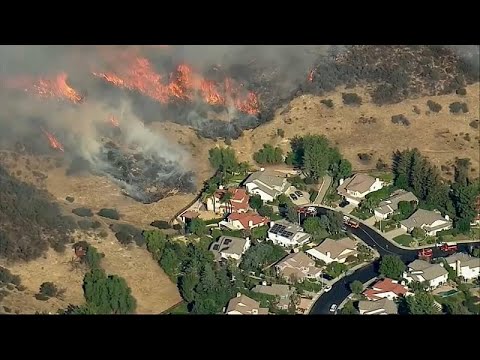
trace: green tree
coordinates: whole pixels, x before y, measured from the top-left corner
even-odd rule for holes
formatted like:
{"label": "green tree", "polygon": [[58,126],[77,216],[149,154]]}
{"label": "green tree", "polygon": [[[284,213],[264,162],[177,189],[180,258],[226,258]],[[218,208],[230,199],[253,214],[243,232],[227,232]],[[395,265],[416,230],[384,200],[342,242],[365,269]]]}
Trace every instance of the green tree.
{"label": "green tree", "polygon": [[414,315],[435,314],[439,313],[438,309],[435,305],[434,299],[432,295],[424,291],[420,291],[411,296],[406,297],[406,301],[407,305],[408,313]]}
{"label": "green tree", "polygon": [[43,295],[47,297],[53,297],[57,296],[58,290],[56,286],[53,282],[45,282],[43,283],[42,283],[39,290],[39,294]]}
{"label": "green tree", "polygon": [[328,140],[324,136],[314,135],[308,135],[303,138],[304,154],[303,162],[304,166],[304,170],[314,179],[318,179],[322,177],[325,173],[328,168],[329,164],[328,152],[329,152]]}
{"label": "green tree", "polygon": [[264,226],[262,226],[254,228],[251,231],[251,236],[253,240],[264,239],[267,237],[268,230],[268,226],[266,225]]}
{"label": "green tree", "polygon": [[292,204],[288,204],[287,207],[287,219],[291,222],[297,224],[298,224],[299,215],[297,210],[296,206]]}
{"label": "green tree", "polygon": [[339,234],[341,230],[343,225],[343,216],[341,213],[334,211],[327,211],[326,216],[328,220],[329,225],[328,226],[328,231],[329,233],[334,235]]}
{"label": "green tree", "polygon": [[422,239],[424,238],[426,234],[424,230],[418,227],[414,227],[411,233],[412,237],[416,239]]}
{"label": "green tree", "polygon": [[144,231],[143,234],[147,246],[147,250],[151,253],[153,258],[157,261],[159,261],[162,255],[166,242],[166,237],[164,233],[158,230],[152,230],[148,231]]}
{"label": "green tree", "polygon": [[380,264],[380,273],[385,276],[392,279],[399,280],[402,276],[403,273],[406,268],[406,266],[398,255],[386,255],[382,257]]}
{"label": "green tree", "polygon": [[258,211],[259,215],[267,217],[271,217],[273,214],[273,209],[272,207],[267,205],[264,205],[258,209]]}
{"label": "green tree", "polygon": [[90,309],[95,309],[96,313],[101,314],[124,314],[131,313],[135,310],[136,302],[131,294],[131,290],[127,285],[124,279],[114,275],[107,276],[103,270],[99,269],[94,269],[84,276],[84,286],[83,284],[85,298],[88,303],[94,306]]}
{"label": "green tree", "polygon": [[393,165],[392,170],[394,174],[394,183],[398,188],[409,189],[409,172],[411,161],[412,156],[412,151],[407,149],[401,152],[399,151],[395,152],[393,158]]}
{"label": "green tree", "polygon": [[180,271],[181,263],[181,261],[176,253],[173,248],[169,247],[167,247],[164,251],[161,257],[160,261],[160,265],[167,275],[168,275],[173,278],[177,276]]}
{"label": "green tree", "polygon": [[409,283],[409,288],[414,292],[426,291],[427,290],[429,285],[428,284],[427,282],[423,282],[413,281]]}
{"label": "green tree", "polygon": [[215,273],[211,265],[210,264],[206,264],[203,271],[201,275],[200,284],[199,283],[200,288],[203,293],[207,293],[212,292],[216,290],[217,282]]}
{"label": "green tree", "polygon": [[443,264],[445,269],[447,270],[448,274],[448,279],[452,281],[455,281],[457,278],[457,273],[455,269],[449,265],[445,259],[443,259]]}
{"label": "green tree", "polygon": [[343,315],[356,315],[359,313],[355,307],[352,300],[349,300],[339,312]]}
{"label": "green tree", "polygon": [[414,212],[415,208],[414,202],[402,201],[398,203],[398,209],[402,216],[402,217],[407,218]]}
{"label": "green tree", "polygon": [[342,178],[346,178],[352,174],[352,167],[351,163],[347,160],[345,159],[341,159],[338,166],[338,173],[337,173],[335,178],[338,179]]}
{"label": "green tree", "polygon": [[343,273],[347,271],[348,267],[345,264],[334,261],[334,262],[329,263],[326,268],[326,273],[333,278],[335,278],[339,276]]}
{"label": "green tree", "polygon": [[445,305],[445,309],[447,313],[447,314],[456,315],[466,315],[470,314],[470,313],[465,305],[464,305],[460,302],[451,302],[453,303],[448,303]]}
{"label": "green tree", "polygon": [[470,224],[473,220],[476,214],[475,207],[475,199],[477,195],[477,189],[475,185],[467,185],[465,186],[454,183],[452,196],[455,208],[458,219],[456,223],[456,228],[463,233],[467,233],[470,229]]}
{"label": "green tree", "polygon": [[278,147],[274,147],[268,144],[264,144],[262,149],[253,154],[254,160],[259,164],[280,164],[283,160],[283,151]]}
{"label": "green tree", "polygon": [[221,172],[224,178],[227,173],[232,173],[236,172],[239,168],[239,164],[236,158],[234,150],[230,148],[215,147],[209,150],[209,160],[213,168]]}
{"label": "green tree", "polygon": [[195,218],[190,221],[188,226],[189,232],[190,232],[198,236],[200,236],[204,235],[207,231],[207,227],[205,221],[199,218]]}
{"label": "green tree", "polygon": [[357,295],[361,294],[363,290],[363,285],[360,281],[356,280],[351,283],[350,284],[350,289],[352,292],[353,293]]}
{"label": "green tree", "polygon": [[242,270],[249,271],[258,271],[269,265],[278,261],[286,255],[285,250],[281,246],[275,245],[268,241],[251,246],[244,255],[241,262],[240,267]]}
{"label": "green tree", "polygon": [[291,139],[290,143],[292,151],[287,155],[286,162],[289,165],[297,166],[299,167],[303,167],[304,163],[304,149],[303,138],[301,137],[295,136],[295,137]]}
{"label": "green tree", "polygon": [[86,264],[88,265],[90,269],[93,269],[101,267],[100,266],[101,261],[104,256],[104,254],[103,253],[99,253],[96,248],[90,245],[89,245],[86,252],[85,259]]}
{"label": "green tree", "polygon": [[179,283],[179,287],[182,298],[188,303],[192,303],[195,299],[196,294],[195,289],[199,282],[199,277],[196,272],[192,270],[187,273],[180,278]]}
{"label": "green tree", "polygon": [[249,202],[250,207],[256,210],[260,209],[261,208],[263,204],[263,200],[262,200],[260,195],[254,195],[250,197]]}
{"label": "green tree", "polygon": [[320,221],[320,218],[316,217],[309,217],[304,221],[303,226],[304,230],[308,233],[313,235],[317,235],[318,234],[323,230],[322,225]]}

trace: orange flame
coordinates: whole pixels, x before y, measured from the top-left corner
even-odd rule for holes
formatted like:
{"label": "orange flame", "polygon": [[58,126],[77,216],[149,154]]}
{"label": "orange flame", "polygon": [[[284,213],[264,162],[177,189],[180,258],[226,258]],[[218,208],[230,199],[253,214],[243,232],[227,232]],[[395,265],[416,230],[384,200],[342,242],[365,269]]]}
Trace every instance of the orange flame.
{"label": "orange flame", "polygon": [[79,103],[83,101],[83,97],[76,91],[67,84],[67,73],[59,73],[54,79],[44,78],[33,79],[28,77],[21,77],[6,81],[7,86],[14,88],[21,89],[28,93],[32,93],[42,98],[53,98],[69,100],[74,103]]}
{"label": "orange flame", "polygon": [[313,82],[314,77],[314,73],[315,69],[313,69],[309,72],[308,79],[309,82]]}
{"label": "orange flame", "polygon": [[113,114],[109,116],[108,120],[111,125],[115,127],[119,127],[120,125],[119,121],[116,118]]}
{"label": "orange flame", "polygon": [[62,144],[56,139],[54,135],[45,130],[46,129],[41,128],[41,129],[47,137],[51,148],[64,152],[64,149]]}
{"label": "orange flame", "polygon": [[159,102],[165,104],[175,98],[192,101],[197,93],[202,97],[205,102],[211,105],[226,105],[228,99],[231,99],[234,106],[240,111],[253,115],[259,114],[259,104],[257,96],[253,93],[249,93],[245,95],[245,91],[240,91],[240,88],[235,86],[233,80],[227,78],[223,87],[205,79],[200,75],[196,73],[186,64],[180,64],[167,82],[161,82],[165,79],[154,70],[148,59],[141,57],[133,57],[128,54],[124,54],[119,57],[126,62],[125,66],[119,67],[117,63],[113,63],[113,71],[105,73],[93,72],[93,75],[102,79],[118,87],[138,92]]}

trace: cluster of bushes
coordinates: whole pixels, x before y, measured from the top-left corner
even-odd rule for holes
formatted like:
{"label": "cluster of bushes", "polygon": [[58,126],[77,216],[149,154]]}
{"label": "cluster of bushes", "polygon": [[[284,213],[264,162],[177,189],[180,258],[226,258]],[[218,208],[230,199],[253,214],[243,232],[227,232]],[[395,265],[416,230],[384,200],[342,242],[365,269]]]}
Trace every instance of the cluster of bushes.
{"label": "cluster of bushes", "polygon": [[391,117],[391,119],[392,123],[400,125],[408,126],[410,125],[410,121],[406,118],[406,116],[402,114],[398,114],[400,115],[395,115]]}
{"label": "cluster of bushes", "polygon": [[80,217],[92,217],[93,215],[93,213],[91,209],[83,207],[79,208],[76,208],[72,210],[72,213]]}
{"label": "cluster of bushes", "polygon": [[116,209],[102,208],[97,214],[102,217],[108,218],[114,220],[118,220],[120,219],[120,215]]}
{"label": "cluster of bushes", "polygon": [[171,228],[170,224],[166,221],[160,220],[154,220],[150,225],[159,229],[167,229]]}
{"label": "cluster of bushes", "polygon": [[329,99],[324,99],[319,102],[325,105],[329,108],[333,108],[334,106],[333,100]]}
{"label": "cluster of bushes", "polygon": [[100,228],[102,226],[100,222],[96,220],[94,221],[86,219],[82,219],[82,220],[77,221],[77,223],[80,229],[85,230],[89,230],[91,229],[96,230]]}
{"label": "cluster of bushes", "polygon": [[138,246],[142,246],[144,243],[144,238],[142,235],[142,231],[133,226],[129,224],[111,224],[110,229],[114,232],[117,239],[121,244],[126,245],[130,244],[134,241]]}
{"label": "cluster of bushes", "polygon": [[259,164],[278,164],[283,162],[283,152],[281,148],[277,147],[274,148],[273,146],[268,144],[263,144],[263,148],[253,154],[254,160]]}
{"label": "cluster of bushes", "polygon": [[427,103],[428,108],[429,106],[430,111],[437,113],[441,111],[442,110],[442,106],[439,104],[431,100],[428,100]]}
{"label": "cluster of bushes", "polygon": [[468,107],[466,103],[456,102],[449,104],[449,106],[450,112],[456,114],[461,112],[464,113],[468,113]]}
{"label": "cluster of bushes", "polygon": [[37,300],[45,301],[49,299],[50,298],[62,298],[63,295],[65,291],[65,289],[60,289],[52,282],[45,282],[41,284],[39,291],[35,296]]}
{"label": "cluster of bushes", "polygon": [[346,105],[357,105],[357,106],[362,104],[362,98],[355,93],[342,93],[342,95],[343,103]]}
{"label": "cluster of bushes", "polygon": [[80,254],[80,261],[85,264],[91,269],[100,268],[101,261],[105,256],[104,254],[99,252],[94,246],[90,244],[85,241],[79,241],[73,245],[74,250],[75,248],[76,253]]}
{"label": "cluster of bushes", "polygon": [[469,124],[469,126],[475,129],[478,129],[479,127],[479,125],[480,121],[478,119],[471,121]]}
{"label": "cluster of bushes", "polygon": [[358,153],[357,156],[361,162],[367,163],[371,161],[372,159],[372,154],[366,153]]}
{"label": "cluster of bushes", "polygon": [[21,282],[21,278],[17,275],[13,275],[9,270],[5,268],[0,266],[0,287],[4,285],[12,284],[16,286],[20,286]]}
{"label": "cluster of bushes", "polygon": [[71,234],[78,227],[72,216],[64,216],[58,206],[47,192],[35,188],[12,177],[0,165],[0,225],[0,256],[10,260],[32,260],[44,254],[50,245],[55,251],[65,251],[65,244],[70,242]]}

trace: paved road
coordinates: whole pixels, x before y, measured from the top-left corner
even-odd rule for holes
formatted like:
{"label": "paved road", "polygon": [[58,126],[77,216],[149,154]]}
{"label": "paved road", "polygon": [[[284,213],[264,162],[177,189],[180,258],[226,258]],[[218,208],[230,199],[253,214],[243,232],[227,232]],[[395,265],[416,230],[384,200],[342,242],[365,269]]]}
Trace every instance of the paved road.
{"label": "paved road", "polygon": [[[379,260],[365,267],[346,277],[334,284],[330,292],[323,294],[316,302],[309,314],[329,314],[329,309],[332,304],[340,304],[350,293],[349,284],[357,279],[363,283],[378,275],[378,268]],[[418,250],[408,250],[397,247],[374,230],[361,223],[358,229],[348,228],[351,233],[357,236],[368,245],[376,249],[381,256],[395,254],[399,256],[406,264],[416,259]],[[469,246],[480,244],[480,242],[472,243],[458,244],[459,251],[468,251]],[[446,254],[438,248],[433,248],[433,257],[438,257],[443,256]],[[325,214],[328,209],[317,206],[317,215]]]}

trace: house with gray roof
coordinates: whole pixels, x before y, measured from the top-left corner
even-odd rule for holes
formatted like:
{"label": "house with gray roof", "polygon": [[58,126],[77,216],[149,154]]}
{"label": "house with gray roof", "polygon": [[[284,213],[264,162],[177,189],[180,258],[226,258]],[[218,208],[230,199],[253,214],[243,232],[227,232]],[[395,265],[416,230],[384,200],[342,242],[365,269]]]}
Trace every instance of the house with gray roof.
{"label": "house with gray roof", "polygon": [[222,259],[233,259],[238,262],[241,258],[244,253],[250,248],[251,242],[249,238],[241,238],[229,236],[220,236],[218,240],[212,243],[210,247],[210,250],[214,255],[215,260],[218,261]]}
{"label": "house with gray roof", "polygon": [[450,266],[456,271],[457,275],[462,277],[466,280],[470,280],[479,278],[480,274],[480,258],[471,256],[465,253],[457,253],[445,258],[446,263]]}
{"label": "house with gray roof", "polygon": [[348,256],[357,256],[358,252],[357,249],[357,245],[355,241],[347,237],[338,240],[326,239],[319,245],[313,248],[306,251],[306,253],[316,259],[321,260],[328,264],[332,262],[345,263]]}
{"label": "house with gray roof", "polygon": [[403,274],[403,278],[409,283],[415,281],[422,283],[426,283],[429,288],[433,289],[447,282],[448,278],[448,272],[442,265],[438,264],[433,264],[423,260],[415,260],[407,266],[407,270]]}
{"label": "house with gray roof", "polygon": [[280,220],[276,221],[270,221],[270,227],[268,231],[268,239],[272,241],[274,244],[279,245],[285,247],[294,247],[303,245],[307,243],[311,240],[311,234],[305,233],[303,228],[296,224],[290,222],[284,219]]}
{"label": "house with gray roof", "polygon": [[315,266],[315,261],[310,258],[303,252],[299,252],[290,254],[278,262],[275,266],[276,272],[288,281],[294,282],[295,281],[302,282],[306,279],[314,279],[318,280],[320,277],[322,272],[321,269]]}
{"label": "house with gray roof", "polygon": [[400,222],[401,228],[405,230],[410,233],[415,227],[425,230],[426,234],[430,236],[435,236],[437,232],[444,230],[452,229],[453,223],[449,218],[447,214],[444,218],[440,212],[435,211],[431,211],[423,209],[419,209],[407,219]]}
{"label": "house with gray roof", "polygon": [[245,186],[250,194],[255,194],[260,196],[263,201],[272,201],[279,195],[284,193],[288,190],[291,185],[290,184],[285,177],[277,176],[272,173],[268,173],[263,170],[252,173],[245,181]]}
{"label": "house with gray roof", "polygon": [[268,315],[268,308],[261,308],[259,302],[254,300],[247,296],[238,292],[236,297],[230,300],[224,312],[228,315]]}
{"label": "house with gray roof", "polygon": [[293,293],[293,289],[289,285],[281,284],[272,284],[267,286],[265,282],[261,285],[257,285],[251,290],[254,292],[260,293],[268,295],[274,296],[278,299],[277,308],[285,310],[289,308],[290,302],[290,298]]}
{"label": "house with gray roof", "polygon": [[372,177],[366,174],[358,173],[347,179],[340,179],[340,184],[337,188],[337,193],[341,196],[347,201],[351,204],[358,206],[365,196],[370,193],[379,190],[384,186],[384,182],[377,178]]}
{"label": "house with gray roof", "polygon": [[359,301],[358,305],[359,311],[361,315],[393,315],[398,314],[398,307],[394,301],[387,298],[385,298],[375,301],[365,300],[367,301]]}
{"label": "house with gray roof", "polygon": [[390,215],[394,214],[398,209],[398,204],[401,202],[410,202],[410,203],[414,202],[418,205],[418,199],[413,193],[400,189],[391,194],[391,195],[387,200],[380,202],[378,207],[374,209],[374,214],[377,219],[386,219]]}

